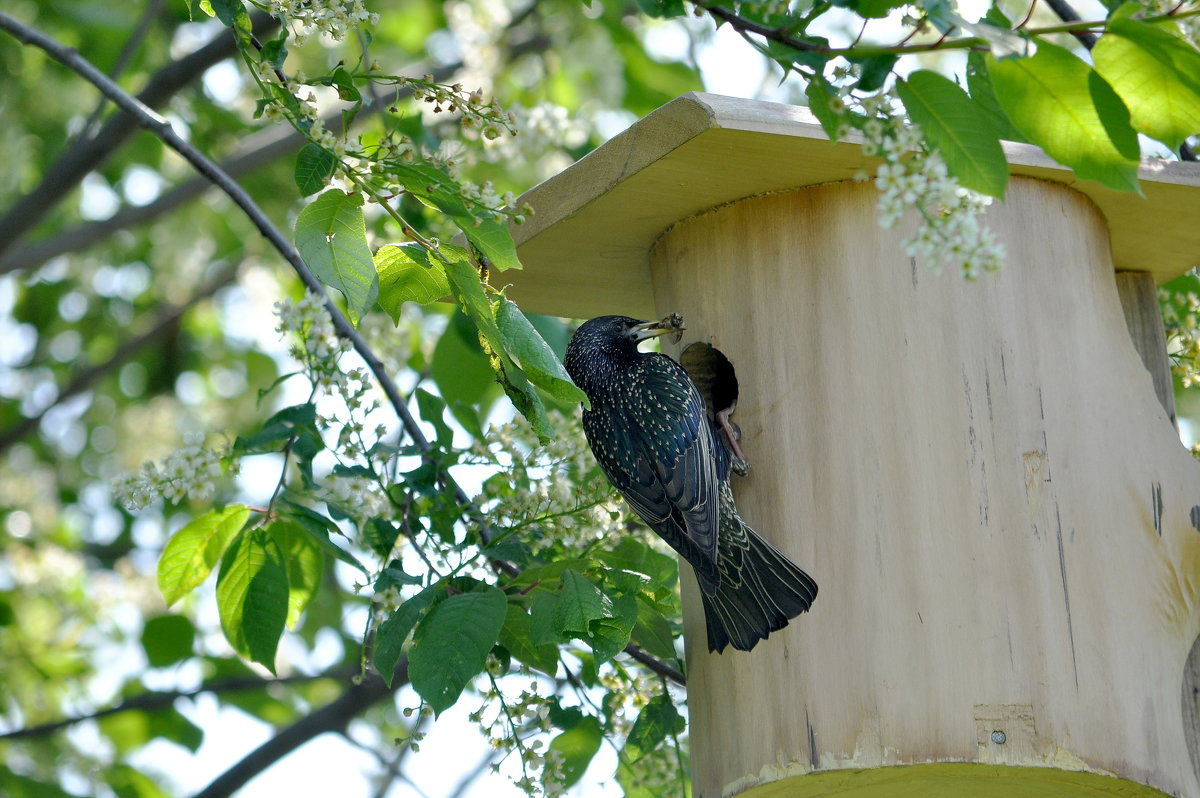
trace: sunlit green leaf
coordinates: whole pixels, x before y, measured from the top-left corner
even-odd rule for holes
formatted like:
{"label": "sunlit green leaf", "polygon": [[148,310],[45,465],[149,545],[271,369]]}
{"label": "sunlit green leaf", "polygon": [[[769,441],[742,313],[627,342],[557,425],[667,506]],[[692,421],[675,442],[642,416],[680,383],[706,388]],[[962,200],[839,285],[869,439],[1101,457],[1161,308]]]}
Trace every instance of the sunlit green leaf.
{"label": "sunlit green leaf", "polygon": [[1043,148],[1050,156],[1071,169],[1082,179],[1094,180],[1117,190],[1138,191],[1137,169],[1139,152],[1136,134],[1130,125],[1128,110],[1109,85],[1084,62],[1066,50],[1042,41],[1034,57],[1000,60],[988,56],[988,66],[997,98],[1011,121],[1029,141]]}
{"label": "sunlit green leaf", "polygon": [[590,408],[590,403],[583,391],[576,387],[555,353],[514,303],[502,298],[497,309],[497,322],[506,349],[520,364],[531,382],[557,398],[570,402],[582,402],[585,408]]}
{"label": "sunlit green leaf", "polygon": [[1134,19],[1124,17],[1111,20],[1105,35],[1101,36],[1092,53],[1096,71],[1109,83],[1129,108],[1131,123],[1135,129],[1176,149],[1190,136],[1200,132],[1200,51],[1183,40],[1160,27]]}
{"label": "sunlit green leaf", "polygon": [[320,587],[324,571],[324,558],[320,544],[303,526],[294,521],[280,520],[269,526],[270,532],[280,545],[286,564],[288,583],[288,610],[286,626],[293,630],[307,606]]}
{"label": "sunlit green leaf", "polygon": [[219,563],[231,539],[242,529],[250,515],[250,509],[242,505],[231,505],[223,509],[211,511],[193,520],[173,535],[165,547],[158,566],[158,585],[169,607],[204,582],[213,568]]}
{"label": "sunlit green leaf", "polygon": [[611,603],[598,587],[577,571],[567,569],[562,574],[562,585],[556,608],[554,622],[557,630],[560,634],[573,637],[587,635],[592,621],[611,615]]}
{"label": "sunlit green leaf", "polygon": [[563,759],[561,785],[569,788],[580,780],[601,745],[602,737],[599,720],[595,716],[586,715],[570,729],[557,735],[549,746],[549,750],[561,754]]}
{"label": "sunlit green leaf", "polygon": [[931,144],[937,147],[945,162],[948,170],[965,187],[998,198],[1003,198],[1008,176],[1008,165],[996,134],[979,107],[958,85],[940,74],[927,70],[918,70],[896,84],[896,89],[910,117],[920,128]]}
{"label": "sunlit green leaf", "polygon": [[229,643],[241,656],[265,666],[274,674],[275,668],[275,653],[287,619],[289,607],[287,566],[281,548],[267,530],[259,528],[246,531],[237,537],[223,558],[217,584],[217,602],[222,628]]}
{"label": "sunlit green leaf", "polygon": [[450,289],[444,269],[439,260],[430,258],[425,249],[417,243],[382,246],[374,255],[375,264],[379,277],[379,305],[391,318],[398,324],[404,302],[411,302],[426,304],[444,299],[450,295]]}
{"label": "sunlit green leaf", "polygon": [[341,292],[347,303],[347,314],[355,324],[375,303],[378,292],[378,278],[372,254],[366,240],[366,232],[362,209],[363,196],[332,189],[323,193],[300,212],[295,229],[296,245],[306,263],[319,280]]}

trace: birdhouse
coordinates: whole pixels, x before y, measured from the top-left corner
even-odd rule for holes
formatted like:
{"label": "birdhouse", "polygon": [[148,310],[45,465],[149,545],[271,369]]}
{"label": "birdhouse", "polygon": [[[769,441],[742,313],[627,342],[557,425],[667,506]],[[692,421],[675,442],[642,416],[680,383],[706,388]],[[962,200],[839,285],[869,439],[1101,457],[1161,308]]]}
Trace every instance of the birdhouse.
{"label": "birdhouse", "polygon": [[688,330],[670,355],[699,340],[727,356],[741,389],[735,417],[751,473],[732,482],[742,517],[818,580],[821,592],[811,610],[749,652],[708,653],[697,587],[684,575],[687,684],[694,785],[697,798],[792,796],[1200,796],[1200,653],[1200,467],[1177,439],[1155,286],[1200,262],[1200,165],[1145,164],[1140,197],[1080,181],[1033,146],[1005,145],[1013,176],[1004,202],[993,203],[984,220],[1008,250],[1004,268],[973,282],[933,271],[905,256],[901,242],[913,228],[880,229],[874,187],[851,178],[867,161],[853,140],[831,144],[802,108],[691,93],[668,104],[525,196],[536,214],[514,230],[525,271],[503,275],[525,310],[577,317],[616,313],[647,319],[682,313]]}

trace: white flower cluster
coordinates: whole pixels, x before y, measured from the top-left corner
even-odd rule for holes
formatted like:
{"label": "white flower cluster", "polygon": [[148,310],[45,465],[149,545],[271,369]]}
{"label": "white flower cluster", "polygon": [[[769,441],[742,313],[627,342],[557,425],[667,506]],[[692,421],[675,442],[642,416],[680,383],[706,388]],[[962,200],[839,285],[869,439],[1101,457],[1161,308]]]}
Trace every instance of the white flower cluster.
{"label": "white flower cluster", "polygon": [[[515,785],[528,795],[558,796],[565,790],[563,768],[565,762],[560,751],[545,750],[544,735],[552,729],[549,714],[553,699],[540,694],[540,685],[528,667],[522,665],[517,672],[506,674],[500,659],[489,653],[485,666],[490,687],[483,691],[483,703],[468,716],[495,750],[515,750],[520,756],[521,776],[514,779]],[[506,694],[501,688],[514,681],[528,679],[526,683],[515,696]],[[536,776],[541,775],[540,789]]]}
{"label": "white flower cluster", "polygon": [[337,335],[330,315],[322,298],[311,292],[307,292],[301,300],[293,302],[290,298],[274,304],[274,311],[279,320],[276,329],[281,335],[296,334],[301,341],[293,345],[291,352],[294,357],[305,365],[315,382],[324,383],[339,380],[333,375],[340,375],[338,363],[341,355],[349,349],[350,344]]}
{"label": "white flower cluster", "polygon": [[[995,270],[1002,265],[1005,252],[992,231],[981,223],[980,217],[991,202],[991,198],[963,187],[948,172],[945,162],[937,151],[927,149],[919,128],[904,119],[898,99],[891,89],[864,96],[857,95],[852,88],[859,76],[860,67],[854,65],[833,70],[833,80],[840,88],[830,104],[832,111],[840,117],[839,136],[847,134],[851,126],[859,128],[864,136],[863,154],[882,158],[873,179],[880,193],[878,207],[880,227],[890,228],[896,225],[908,210],[914,210],[922,217],[918,230],[904,242],[906,255],[921,259],[936,270],[944,263],[960,269],[965,278],[974,279],[982,272]],[[863,182],[872,178],[866,169],[861,169],[855,178]]]}
{"label": "white flower cluster", "polygon": [[480,499],[496,527],[523,527],[522,539],[537,552],[554,544],[581,550],[600,537],[625,533],[624,512],[612,489],[600,474],[589,451],[583,444],[577,418],[568,419],[552,411],[550,415],[551,425],[561,433],[544,446],[539,444],[530,426],[520,421],[490,427],[483,440],[474,442],[472,453],[482,462],[502,469],[486,481]]}
{"label": "white flower cluster", "polygon": [[113,484],[114,497],[130,512],[139,511],[161,498],[173,503],[180,503],[186,498],[195,501],[206,501],[212,498],[216,489],[215,481],[221,474],[222,453],[202,447],[200,439],[190,438],[183,447],[175,451],[160,463],[146,462],[139,471],[122,475]]}
{"label": "white flower cluster", "polygon": [[1168,340],[1168,349],[1172,370],[1180,379],[1183,387],[1188,388],[1200,385],[1200,296],[1193,292],[1189,292],[1178,298],[1166,289],[1159,289],[1159,298]]}
{"label": "white flower cluster", "polygon": [[362,0],[270,0],[271,14],[290,24],[293,34],[293,42],[298,45],[303,44],[307,36],[317,33],[325,33],[336,41],[341,41],[350,32],[365,22],[371,25],[378,25],[379,15],[367,11]]}
{"label": "white flower cluster", "polygon": [[919,127],[905,123],[893,112],[896,103],[890,94],[877,94],[860,101],[868,117],[862,125],[864,155],[881,157],[883,161],[877,168],[874,182],[880,193],[878,204],[879,224],[884,228],[894,227],[909,209],[915,209],[923,219],[919,229],[904,242],[906,255],[921,259],[936,270],[944,263],[958,267],[966,279],[976,279],[981,272],[999,269],[1006,253],[991,230],[981,224],[980,217],[991,202],[991,197],[964,188],[950,175],[940,153],[925,149]]}
{"label": "white flower cluster", "polygon": [[388,510],[388,501],[377,482],[364,476],[357,476],[332,474],[322,480],[322,486],[316,498],[334,505],[349,515],[361,528],[370,518],[386,514]]}

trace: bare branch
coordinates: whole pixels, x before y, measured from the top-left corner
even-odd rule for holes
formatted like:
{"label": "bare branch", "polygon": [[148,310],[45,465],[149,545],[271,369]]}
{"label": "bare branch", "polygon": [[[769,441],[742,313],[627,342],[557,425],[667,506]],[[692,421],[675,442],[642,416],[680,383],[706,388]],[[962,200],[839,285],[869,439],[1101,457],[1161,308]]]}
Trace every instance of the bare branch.
{"label": "bare branch", "polygon": [[[139,123],[130,109],[115,114],[91,137],[75,142],[47,171],[39,185],[15,203],[0,219],[0,255],[49,214],[84,177],[103,163],[107,157],[134,133]],[[194,81],[209,67],[236,54],[235,38],[225,29],[208,44],[185,57],[165,66],[152,77],[137,98],[140,105],[146,108],[158,108],[185,86]],[[255,33],[266,33],[278,24],[273,17],[261,13],[251,16]],[[61,51],[74,54],[73,50],[57,45]]]}
{"label": "bare branch", "polygon": [[[1046,0],[1049,7],[1063,22],[1068,23],[1081,22],[1082,18],[1066,0]],[[1069,31],[1086,49],[1091,50],[1099,39],[1094,33],[1085,30]]]}
{"label": "bare branch", "polygon": [[22,418],[6,429],[0,430],[0,454],[22,439],[33,430],[51,409],[73,396],[80,394],[97,381],[110,374],[149,343],[159,338],[174,328],[186,311],[234,280],[237,270],[235,266],[224,270],[183,304],[160,311],[155,320],[145,331],[120,343],[110,358],[105,362],[93,365],[78,372],[58,394],[52,402],[33,415]]}
{"label": "bare branch", "polygon": [[397,689],[408,681],[407,660],[403,659],[398,665],[390,689],[379,675],[373,672],[366,674],[360,683],[353,684],[339,697],[320,709],[288,726],[216,778],[204,789],[194,798],[224,798],[233,794],[254,777],[291,752],[324,733],[343,731],[351,720],[370,707],[393,695]]}

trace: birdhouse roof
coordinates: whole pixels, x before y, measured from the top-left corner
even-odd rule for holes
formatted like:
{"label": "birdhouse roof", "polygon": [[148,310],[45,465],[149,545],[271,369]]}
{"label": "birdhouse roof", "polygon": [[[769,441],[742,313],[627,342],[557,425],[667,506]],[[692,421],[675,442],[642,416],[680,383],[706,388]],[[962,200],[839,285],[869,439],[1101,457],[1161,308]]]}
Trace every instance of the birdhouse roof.
{"label": "birdhouse roof", "polygon": [[[851,179],[858,168],[875,162],[862,154],[858,134],[832,145],[807,108],[691,92],[659,108],[576,163],[523,195],[535,212],[524,224],[511,228],[525,269],[492,276],[494,284],[512,283],[508,294],[526,310],[576,318],[619,312],[649,319],[654,313],[648,258],[652,245],[665,230],[678,221],[727,203],[759,194]],[[1065,184],[1093,199],[1108,220],[1116,269],[1151,273],[1160,284],[1200,264],[1200,164],[1143,160],[1140,171],[1143,196],[1116,191],[1091,181],[1082,181],[1033,145],[1004,142],[1011,173]]]}

